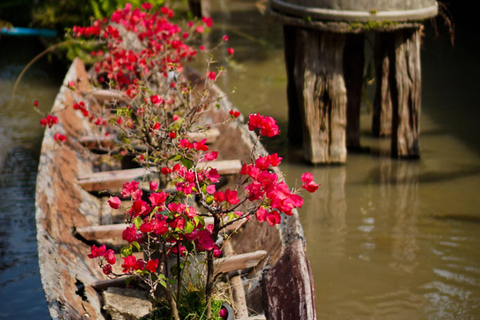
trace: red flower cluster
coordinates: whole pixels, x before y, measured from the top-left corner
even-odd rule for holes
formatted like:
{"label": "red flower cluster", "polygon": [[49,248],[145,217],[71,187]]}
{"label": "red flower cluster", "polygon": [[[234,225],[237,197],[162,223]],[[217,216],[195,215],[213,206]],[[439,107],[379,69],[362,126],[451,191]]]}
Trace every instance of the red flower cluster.
{"label": "red flower cluster", "polygon": [[53,140],[57,142],[62,143],[66,142],[66,136],[58,132],[54,134]]}
{"label": "red flower cluster", "polygon": [[116,263],[115,252],[111,249],[107,250],[105,245],[101,245],[99,248],[95,245],[94,244],[91,248],[91,253],[87,255],[90,259],[99,258],[105,259],[105,260],[107,264],[103,266],[103,272],[106,274],[110,274],[112,271],[112,265]]}
{"label": "red flower cluster", "polygon": [[55,116],[48,114],[45,118],[41,119],[40,124],[44,127],[48,125],[49,128],[51,128],[51,127],[59,122],[59,119]]}
{"label": "red flower cluster", "polygon": [[312,174],[307,172],[307,173],[302,174],[301,179],[303,183],[302,188],[303,188],[309,192],[312,193],[316,191],[319,187],[320,185],[313,182],[313,176]]}
{"label": "red flower cluster", "polygon": [[252,131],[258,128],[261,135],[267,136],[268,137],[272,137],[278,135],[280,132],[275,120],[271,117],[261,115],[257,114],[251,114],[249,117],[249,123],[248,121],[249,130]]}

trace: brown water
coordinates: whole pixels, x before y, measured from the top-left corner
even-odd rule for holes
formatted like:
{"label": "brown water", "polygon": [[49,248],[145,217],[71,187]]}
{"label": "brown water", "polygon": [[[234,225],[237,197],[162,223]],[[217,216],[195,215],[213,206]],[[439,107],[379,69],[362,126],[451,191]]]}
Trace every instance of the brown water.
{"label": "brown water", "polygon": [[[319,319],[480,319],[480,193],[480,138],[477,121],[480,115],[476,94],[480,83],[480,65],[475,52],[475,26],[458,23],[457,44],[452,50],[444,34],[435,40],[428,27],[422,54],[423,82],[421,152],[420,161],[397,161],[389,158],[389,139],[373,139],[369,133],[370,115],[365,105],[362,112],[362,145],[370,147],[370,154],[349,154],[345,166],[308,166],[302,162],[302,150],[286,145],[287,109],[285,92],[286,80],[283,57],[281,27],[266,22],[254,1],[211,0],[216,27],[210,38],[230,34],[229,45],[235,48],[234,63],[220,83],[227,92],[236,86],[238,92],[228,97],[243,113],[258,112],[277,117],[282,130],[281,137],[267,142],[268,149],[284,156],[283,170],[287,175],[290,184],[294,184],[302,172],[311,171],[322,186],[317,193],[305,197],[305,205],[300,211],[315,279]],[[0,318],[21,319],[43,319],[47,317],[35,259],[36,250],[33,214],[34,169],[42,132],[38,125],[39,117],[32,114],[31,103],[37,98],[47,110],[52,104],[59,82],[52,67],[41,64],[25,82],[14,108],[6,104],[16,74],[25,62],[18,62],[15,54],[5,55],[5,39],[1,39],[0,57],[0,173],[0,190],[10,198],[23,194],[21,206],[3,200],[0,209]],[[8,42],[11,48],[19,48],[19,43]],[[31,47],[20,48],[33,54]],[[22,244],[17,248],[11,246],[14,242]]]}

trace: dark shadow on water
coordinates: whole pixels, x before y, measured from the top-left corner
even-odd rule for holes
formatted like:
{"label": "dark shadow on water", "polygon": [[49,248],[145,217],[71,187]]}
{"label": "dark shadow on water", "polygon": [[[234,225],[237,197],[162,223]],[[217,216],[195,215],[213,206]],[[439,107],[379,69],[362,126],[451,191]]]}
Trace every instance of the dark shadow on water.
{"label": "dark shadow on water", "polygon": [[[45,300],[41,286],[40,277],[38,268],[35,219],[35,189],[38,161],[33,151],[18,146],[10,149],[6,155],[4,163],[0,164],[0,193],[3,199],[0,203],[0,298],[3,306],[0,312],[0,318],[17,319],[48,319],[48,314]],[[29,308],[25,308],[25,304],[29,304]]]}

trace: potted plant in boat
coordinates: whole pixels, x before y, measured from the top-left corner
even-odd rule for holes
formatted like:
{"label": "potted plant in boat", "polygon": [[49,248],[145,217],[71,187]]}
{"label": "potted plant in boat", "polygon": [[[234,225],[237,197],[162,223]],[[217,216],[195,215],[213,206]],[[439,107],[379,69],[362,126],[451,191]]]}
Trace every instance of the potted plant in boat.
{"label": "potted plant in boat", "polygon": [[[270,169],[279,165],[282,158],[276,154],[257,156],[253,145],[250,163],[242,163],[237,182],[227,188],[223,187],[218,171],[213,165],[219,153],[210,149],[206,138],[199,138],[212,132],[215,128],[203,119],[209,110],[216,107],[221,96],[211,96],[209,89],[225,70],[221,68],[213,71],[214,61],[209,59],[207,71],[200,79],[201,83],[194,85],[186,80],[184,63],[197,55],[197,50],[186,44],[213,24],[210,18],[189,22],[184,30],[170,21],[174,13],[164,6],[160,12],[151,12],[151,5],[147,3],[134,10],[130,5],[118,10],[108,19],[93,22],[91,27],[73,27],[73,37],[80,39],[94,39],[98,47],[91,52],[96,61],[93,66],[95,84],[100,88],[115,90],[117,99],[108,103],[106,112],[92,111],[84,101],[79,100],[72,106],[103,130],[113,127],[120,140],[121,155],[133,158],[135,162],[153,172],[156,178],[150,181],[148,188],[142,188],[137,180],[124,183],[120,196],[111,196],[108,202],[113,209],[120,209],[123,199],[130,202],[124,210],[126,226],[122,238],[128,243],[121,249],[121,272],[115,272],[116,257],[114,251],[103,245],[93,245],[89,257],[98,260],[100,266],[109,278],[126,277],[127,282],[135,278],[147,285],[156,308],[148,319],[174,318],[209,319],[228,316],[220,294],[221,290],[215,287],[215,259],[222,256],[229,236],[223,231],[247,222],[253,217],[259,222],[273,226],[280,223],[283,215],[291,215],[294,209],[302,206],[303,201],[298,189],[291,190],[282,178]],[[249,130],[258,132],[257,144],[262,136],[273,137],[280,133],[274,118],[252,113],[247,120]],[[318,187],[310,173],[304,173],[301,178],[305,191],[314,192]],[[220,125],[230,121],[239,121],[240,113],[233,109]],[[58,121],[53,114],[42,119],[42,124],[52,126]],[[66,138],[58,133],[54,138],[61,144]],[[76,83],[72,82],[67,85],[74,91]],[[223,36],[221,43],[228,42],[228,36]],[[229,55],[234,49],[228,48]]]}

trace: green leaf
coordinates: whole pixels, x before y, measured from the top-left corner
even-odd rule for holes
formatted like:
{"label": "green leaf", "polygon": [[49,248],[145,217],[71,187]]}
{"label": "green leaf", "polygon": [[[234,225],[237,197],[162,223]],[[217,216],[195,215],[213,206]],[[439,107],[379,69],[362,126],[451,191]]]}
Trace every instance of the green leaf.
{"label": "green leaf", "polygon": [[162,286],[166,288],[167,286],[166,282],[164,280],[160,280],[159,282]]}
{"label": "green leaf", "polygon": [[191,233],[194,229],[194,225],[191,221],[187,221],[185,228],[185,233],[187,234]]}
{"label": "green leaf", "polygon": [[138,242],[134,241],[133,240],[132,245],[134,245],[137,249],[139,253],[141,250],[141,248]]}
{"label": "green leaf", "polygon": [[125,245],[121,250],[121,254],[125,257],[126,257],[130,256],[133,252],[132,251],[132,246],[130,245]]}
{"label": "green leaf", "polygon": [[186,158],[181,158],[180,162],[188,169],[191,169],[194,165],[193,161],[190,160]]}
{"label": "green leaf", "polygon": [[133,277],[127,277],[125,281],[126,287],[128,287],[133,279]]}
{"label": "green leaf", "polygon": [[140,227],[142,223],[142,219],[140,217],[136,217],[133,222],[134,222],[136,228],[139,229],[140,229]]}

